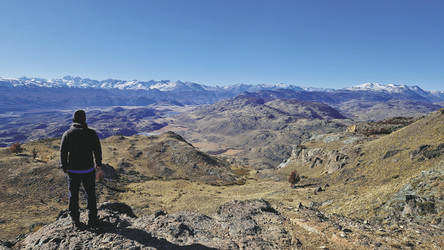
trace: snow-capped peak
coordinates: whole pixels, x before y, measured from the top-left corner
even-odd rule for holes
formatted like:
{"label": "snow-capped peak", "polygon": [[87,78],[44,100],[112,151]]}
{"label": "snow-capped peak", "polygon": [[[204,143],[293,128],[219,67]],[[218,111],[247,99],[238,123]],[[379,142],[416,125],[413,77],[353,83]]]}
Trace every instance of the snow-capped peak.
{"label": "snow-capped peak", "polygon": [[155,84],[150,87],[150,89],[156,89],[162,91],[170,91],[174,90],[178,86],[178,82],[168,81],[170,82],[164,83],[160,82]]}
{"label": "snow-capped peak", "polygon": [[[346,90],[355,91],[375,91],[382,92],[397,93],[402,92],[408,90],[413,90],[413,87],[405,86],[407,85],[387,84],[385,85],[377,83],[363,83],[365,84],[358,85],[348,88],[346,88]],[[416,86],[415,86],[416,90],[420,88]]]}

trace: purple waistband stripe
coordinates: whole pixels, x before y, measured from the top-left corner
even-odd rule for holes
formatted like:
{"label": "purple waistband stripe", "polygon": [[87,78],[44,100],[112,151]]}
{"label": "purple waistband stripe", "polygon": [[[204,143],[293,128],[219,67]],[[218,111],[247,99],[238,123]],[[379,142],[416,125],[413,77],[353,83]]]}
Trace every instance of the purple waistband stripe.
{"label": "purple waistband stripe", "polygon": [[77,174],[82,174],[89,173],[93,171],[94,171],[95,168],[94,167],[89,169],[83,170],[68,170],[69,172]]}

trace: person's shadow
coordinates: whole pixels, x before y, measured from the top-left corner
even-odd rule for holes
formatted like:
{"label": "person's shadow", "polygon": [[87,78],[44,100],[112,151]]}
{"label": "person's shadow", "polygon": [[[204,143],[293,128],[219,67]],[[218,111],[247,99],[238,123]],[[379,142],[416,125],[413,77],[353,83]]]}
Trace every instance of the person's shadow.
{"label": "person's shadow", "polygon": [[150,247],[154,247],[160,249],[164,248],[169,249],[180,249],[189,250],[193,249],[202,250],[212,250],[217,248],[208,247],[204,245],[195,243],[190,245],[182,246],[172,243],[164,239],[161,239],[154,237],[149,233],[145,231],[140,229],[128,228],[123,228],[123,229],[119,227],[119,230],[116,230],[116,226],[109,222],[100,221],[100,226],[96,229],[87,229],[90,231],[97,233],[113,233],[118,234],[130,240],[135,241],[142,245]]}

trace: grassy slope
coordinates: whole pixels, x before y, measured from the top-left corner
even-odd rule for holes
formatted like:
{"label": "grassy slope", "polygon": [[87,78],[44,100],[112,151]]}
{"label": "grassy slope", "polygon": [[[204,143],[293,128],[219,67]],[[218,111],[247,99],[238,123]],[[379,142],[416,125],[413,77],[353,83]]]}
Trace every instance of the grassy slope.
{"label": "grassy slope", "polygon": [[[410,158],[410,152],[418,149],[420,145],[426,144],[434,147],[444,143],[444,115],[442,109],[412,124],[389,135],[362,144],[359,154],[352,156],[348,165],[344,168],[331,174],[326,174],[322,168],[315,168],[311,169],[307,166],[290,165],[282,172],[287,174],[292,170],[297,169],[302,175],[306,175],[316,183],[327,183],[331,186],[324,192],[320,192],[313,199],[320,202],[333,199],[331,204],[323,206],[321,210],[351,216],[369,218],[375,216],[375,209],[387,200],[411,179],[423,171],[443,164],[444,155],[431,159],[418,160],[419,156]],[[319,145],[314,146],[332,149],[339,148],[338,142],[335,146],[331,144]],[[384,157],[389,151],[396,152],[392,157]]]}
{"label": "grassy slope", "polygon": [[[10,239],[21,233],[25,233],[36,230],[42,225],[54,221],[61,209],[67,208],[67,182],[62,171],[57,170],[57,151],[53,149],[58,146],[60,140],[45,140],[40,142],[30,143],[23,146],[25,150],[21,155],[13,155],[5,148],[0,149],[0,165],[1,169],[0,174],[0,220],[5,222],[0,224],[0,231],[1,239]],[[38,153],[37,159],[34,160],[31,153],[35,146]]]}

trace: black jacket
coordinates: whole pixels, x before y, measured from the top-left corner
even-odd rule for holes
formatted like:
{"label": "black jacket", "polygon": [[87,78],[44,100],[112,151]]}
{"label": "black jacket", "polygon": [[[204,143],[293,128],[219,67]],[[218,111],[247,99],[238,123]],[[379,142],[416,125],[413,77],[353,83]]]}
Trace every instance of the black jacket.
{"label": "black jacket", "polygon": [[60,152],[61,162],[61,168],[65,170],[85,170],[94,167],[94,158],[96,165],[101,166],[102,162],[102,154],[100,142],[96,132],[93,130],[88,128],[86,123],[73,123],[70,129],[64,133],[61,142]]}

